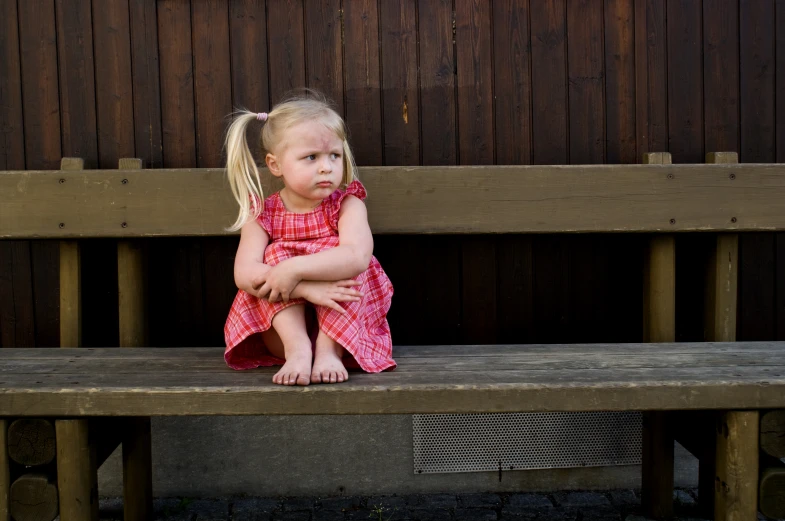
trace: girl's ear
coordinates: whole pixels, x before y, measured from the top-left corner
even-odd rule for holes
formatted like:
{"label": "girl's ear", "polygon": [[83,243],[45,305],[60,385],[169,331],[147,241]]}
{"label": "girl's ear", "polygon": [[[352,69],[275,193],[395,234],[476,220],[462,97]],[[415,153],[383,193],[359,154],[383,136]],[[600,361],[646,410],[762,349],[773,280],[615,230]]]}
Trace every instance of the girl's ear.
{"label": "girl's ear", "polygon": [[281,177],[280,165],[278,164],[277,159],[273,154],[269,153],[265,156],[265,161],[268,168],[272,175],[276,177]]}

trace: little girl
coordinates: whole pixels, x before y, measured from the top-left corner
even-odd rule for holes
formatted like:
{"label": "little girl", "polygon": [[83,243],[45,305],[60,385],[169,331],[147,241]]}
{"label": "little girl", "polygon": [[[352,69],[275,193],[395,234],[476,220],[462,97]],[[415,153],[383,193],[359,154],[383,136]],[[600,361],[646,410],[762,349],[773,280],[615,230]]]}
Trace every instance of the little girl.
{"label": "little girl", "polygon": [[[394,289],[372,252],[373,241],[363,200],[367,192],[357,179],[344,121],[320,95],[311,92],[307,95],[292,97],[276,106],[269,114],[242,112],[230,126],[226,139],[228,180],[241,211],[231,230],[242,229],[234,270],[235,282],[239,289],[225,325],[225,362],[235,370],[283,364],[273,378],[273,383],[287,385],[342,382],[348,379],[347,364],[372,373],[394,368],[390,331],[386,318]],[[259,174],[245,136],[248,125],[258,121],[263,124],[259,142],[270,174],[283,179],[284,189],[264,199]]]}

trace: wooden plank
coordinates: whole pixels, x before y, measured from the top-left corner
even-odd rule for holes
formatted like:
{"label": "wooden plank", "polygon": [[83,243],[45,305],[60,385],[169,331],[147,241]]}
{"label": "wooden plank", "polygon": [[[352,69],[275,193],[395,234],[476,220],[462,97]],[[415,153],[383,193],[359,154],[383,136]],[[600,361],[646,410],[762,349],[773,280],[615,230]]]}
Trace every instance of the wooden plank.
{"label": "wooden plank", "polygon": [[722,521],[757,518],[758,452],[759,411],[728,411],[722,415],[717,435],[717,445],[715,511],[715,520]]}
{"label": "wooden plank", "polygon": [[[756,231],[785,229],[785,166],[777,164],[761,165],[600,165],[572,167],[514,166],[476,167],[362,168],[360,174],[370,194],[368,205],[371,228],[377,233],[480,233]],[[226,188],[222,169],[149,170],[70,172],[11,172],[0,175],[0,238],[125,237],[191,235],[226,235],[225,227],[236,214],[236,204]],[[278,186],[268,180],[268,193]],[[153,191],[156,198],[140,197]]]}
{"label": "wooden plank", "polygon": [[25,164],[24,149],[23,102],[21,85],[22,79],[20,64],[20,52],[19,21],[16,2],[3,2],[0,6],[0,15],[2,31],[4,36],[0,41],[0,98],[3,102],[0,106],[0,119],[3,123],[0,133],[0,169],[24,169]]}
{"label": "wooden plank", "polygon": [[[605,115],[604,82],[605,78],[603,44],[603,9],[591,2],[583,1],[568,1],[567,6],[567,38],[569,43],[567,47],[569,119],[568,135],[569,143],[569,162],[573,164],[600,164],[605,162]],[[620,103],[621,99],[613,102]]]}
{"label": "wooden plank", "polygon": [[95,168],[98,164],[98,143],[96,123],[96,103],[93,46],[81,42],[93,42],[92,17],[89,3],[68,4],[63,0],[56,0],[57,42],[57,58],[59,73],[60,101],[62,121],[62,131],[63,155],[83,158],[88,167]]}
{"label": "wooden plank", "polygon": [[451,0],[419,0],[417,5],[419,34],[420,98],[421,105],[428,108],[428,116],[421,119],[422,165],[451,165],[457,163],[455,65],[453,28],[454,20],[453,4]]}
{"label": "wooden plank", "polygon": [[273,104],[277,104],[288,91],[306,85],[305,65],[303,5],[301,1],[286,0],[282,1],[267,2],[267,11],[268,56],[269,62],[268,70],[272,72],[269,77],[270,85],[270,96]]}
{"label": "wooden plank", "polygon": [[534,300],[533,241],[531,237],[505,236],[497,239],[496,250],[498,263],[497,272],[498,285],[496,322],[499,342],[524,344],[534,340],[535,322],[534,318],[535,308]]}
{"label": "wooden plank", "polygon": [[221,167],[225,162],[222,153],[225,130],[223,123],[232,110],[229,15],[227,2],[220,1],[192,2],[192,29],[195,35],[205,35],[193,39],[193,65],[196,130],[196,167]]}
{"label": "wooden plank", "polygon": [[461,298],[462,306],[461,337],[462,343],[479,344],[497,343],[497,267],[495,239],[491,237],[468,237],[461,241],[462,253],[462,293]]}
{"label": "wooden plank", "polygon": [[42,473],[27,472],[15,479],[11,486],[10,493],[10,513],[13,519],[17,521],[53,521],[58,515],[58,491],[52,476]]}
{"label": "wooden plank", "polygon": [[[605,162],[634,164],[643,152],[637,153],[636,128],[636,24],[634,0],[606,0],[604,8],[604,23],[605,39],[604,52],[605,73],[604,78],[605,96],[608,100],[605,105],[606,137],[606,153]],[[639,67],[644,72],[646,67]]]}
{"label": "wooden plank", "polygon": [[343,3],[343,25],[344,77],[345,119],[349,132],[353,154],[358,165],[382,165],[381,81],[380,70],[379,31],[379,16],[377,2],[372,0],[360,0]]}
{"label": "wooden plank", "polygon": [[[651,238],[648,247],[647,255],[644,261],[644,296],[643,339],[647,342],[674,342],[676,333],[676,297],[675,286],[676,274],[675,239],[673,235],[656,235]],[[642,493],[642,505],[647,515],[658,519],[671,517],[673,513],[673,500],[674,436],[672,420],[666,412],[660,411],[644,412],[643,418]],[[670,153],[647,153],[643,159],[644,164],[671,164]]]}
{"label": "wooden plank", "polygon": [[567,116],[566,39],[566,21],[565,0],[533,1],[530,6],[530,19],[532,50],[531,64],[532,78],[532,164],[564,164],[568,162]]}
{"label": "wooden plank", "polygon": [[[119,339],[119,347],[137,347],[146,346],[148,342],[147,285],[146,268],[146,249],[144,244],[132,241],[118,241],[117,246]],[[119,169],[141,169],[141,159],[124,158],[119,161]]]}
{"label": "wooden plank", "polygon": [[760,420],[760,446],[761,450],[770,456],[780,459],[785,458],[785,410],[775,410],[762,413]]}
{"label": "wooden plank", "polygon": [[158,43],[157,0],[129,0],[129,10],[132,68],[132,73],[135,149],[135,156],[141,158],[149,168],[159,168],[163,166],[163,151]]}
{"label": "wooden plank", "polygon": [[10,521],[10,487],[11,483],[10,472],[10,462],[7,451],[8,444],[7,436],[8,420],[4,419],[0,419],[0,521]]}
{"label": "wooden plank", "polygon": [[90,444],[88,437],[89,431],[89,421],[85,419],[71,419],[69,420],[56,420],[58,484],[60,519],[64,521],[98,521],[97,475],[95,446]]}
{"label": "wooden plank", "polygon": [[12,460],[27,467],[49,464],[55,459],[55,432],[54,425],[50,420],[38,418],[31,419],[19,419],[10,423],[7,433],[8,451],[8,457]]}
{"label": "wooden plank", "polygon": [[758,499],[758,506],[761,514],[770,519],[781,519],[785,517],[785,485],[785,464],[780,459],[770,458],[762,453],[759,461],[760,471],[760,475]]}
{"label": "wooden plank", "polygon": [[645,24],[642,28],[645,32],[648,44],[646,65],[647,69],[646,99],[648,106],[648,151],[668,151],[670,146],[669,137],[670,129],[668,115],[669,106],[668,101],[668,34],[666,20],[667,3],[660,0],[637,0],[645,2]]}
{"label": "wooden plank", "polygon": [[703,107],[703,82],[701,54],[702,44],[700,37],[702,29],[701,3],[690,0],[667,0],[667,76],[668,88],[667,95],[669,130],[669,144],[666,148],[672,153],[675,163],[693,163],[700,162],[704,156]]}
{"label": "wooden plank", "polygon": [[340,0],[305,0],[303,9],[304,13],[305,32],[306,66],[306,83],[308,87],[316,89],[326,95],[335,105],[337,112],[344,115],[344,78],[342,58],[343,48],[342,44],[343,20]]}
{"label": "wooden plank", "polygon": [[648,28],[647,5],[646,0],[634,0],[634,10],[635,84],[635,101],[636,159],[649,151],[649,103],[650,99],[649,92],[649,40],[650,36]]}
{"label": "wooden plank", "polygon": [[738,0],[705,0],[703,4],[704,29],[703,34],[704,65],[705,129],[705,150],[710,151],[739,151],[739,4]]}
{"label": "wooden plank", "polygon": [[194,90],[191,18],[190,3],[177,0],[163,0],[157,2],[158,50],[160,65],[160,83],[163,159],[163,166],[179,168],[196,166],[197,156],[195,135]]}
{"label": "wooden plank", "polygon": [[118,158],[133,156],[135,151],[132,67],[129,10],[128,0],[113,0],[99,5],[93,5],[92,13],[94,30],[95,74],[98,151],[98,166],[102,168],[111,168]]}
{"label": "wooden plank", "polygon": [[[775,13],[776,19],[774,23],[776,30],[775,42],[776,48],[774,52],[776,61],[775,65],[776,71],[776,85],[775,89],[776,115],[775,119],[776,125],[775,133],[776,139],[775,149],[778,162],[785,162],[785,32],[780,28],[785,27],[785,0],[775,0]],[[780,321],[781,324],[785,323],[785,316]]]}
{"label": "wooden plank", "polygon": [[[80,347],[82,343],[82,302],[81,263],[80,246],[77,241],[60,241],[59,263],[60,267],[59,281],[60,291],[60,347]],[[63,158],[61,165],[61,171],[84,170],[84,161],[80,158]],[[61,222],[61,226],[66,227],[69,223]]]}
{"label": "wooden plank", "polygon": [[149,417],[133,418],[122,441],[123,453],[124,509],[124,520],[131,521],[145,521],[153,518],[152,471],[151,440],[151,423]]}
{"label": "wooden plank", "polygon": [[382,66],[382,110],[384,153],[383,159],[385,165],[416,165],[421,163],[420,140],[420,108],[417,71],[418,66],[417,55],[416,7],[413,0],[407,0],[400,2],[381,2],[379,6]]}
{"label": "wooden plank", "polygon": [[34,347],[36,343],[35,307],[32,274],[32,256],[29,241],[5,241],[0,243],[0,297],[5,304],[0,307],[0,344],[4,347]]}
{"label": "wooden plank", "polygon": [[270,101],[268,84],[267,47],[267,28],[265,8],[265,0],[240,0],[229,3],[229,26],[231,51],[232,107],[243,107],[255,112],[269,111]]}
{"label": "wooden plank", "polygon": [[479,2],[472,0],[458,0],[455,4],[455,38],[457,95],[458,99],[458,128],[459,164],[492,164],[496,161],[494,155],[493,88],[491,18],[491,6],[486,2]]}

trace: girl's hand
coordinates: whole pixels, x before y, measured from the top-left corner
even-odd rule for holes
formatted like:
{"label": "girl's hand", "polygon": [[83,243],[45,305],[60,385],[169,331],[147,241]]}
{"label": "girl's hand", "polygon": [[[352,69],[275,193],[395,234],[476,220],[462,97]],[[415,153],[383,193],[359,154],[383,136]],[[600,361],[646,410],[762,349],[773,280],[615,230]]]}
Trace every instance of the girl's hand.
{"label": "girl's hand", "polygon": [[353,287],[361,284],[353,280],[343,280],[334,282],[320,281],[301,281],[297,288],[298,293],[304,298],[313,304],[327,307],[345,315],[345,309],[337,302],[346,302],[359,301],[363,297],[362,293]]}
{"label": "girl's hand", "polygon": [[288,259],[271,268],[266,274],[264,283],[259,287],[258,296],[268,295],[269,302],[274,302],[280,300],[284,302],[288,302],[295,287],[300,283],[302,279],[296,269],[292,259]]}

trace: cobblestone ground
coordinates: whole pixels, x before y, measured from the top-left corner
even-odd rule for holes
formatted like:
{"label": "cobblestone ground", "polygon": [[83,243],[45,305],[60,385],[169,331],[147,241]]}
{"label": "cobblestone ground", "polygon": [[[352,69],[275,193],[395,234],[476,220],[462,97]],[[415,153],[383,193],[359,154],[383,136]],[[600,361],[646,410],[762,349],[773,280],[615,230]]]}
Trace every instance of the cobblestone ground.
{"label": "cobblestone ground", "polygon": [[[155,502],[155,521],[365,521],[489,521],[506,520],[535,521],[642,521],[639,491],[630,490],[613,490],[601,492],[558,492],[546,494],[441,494],[398,496],[311,498],[241,498],[215,500],[193,499],[162,499]],[[684,521],[701,519],[697,512],[696,490],[675,490],[674,495],[675,512],[678,520]],[[101,521],[122,521],[122,501],[118,498],[101,500]]]}

